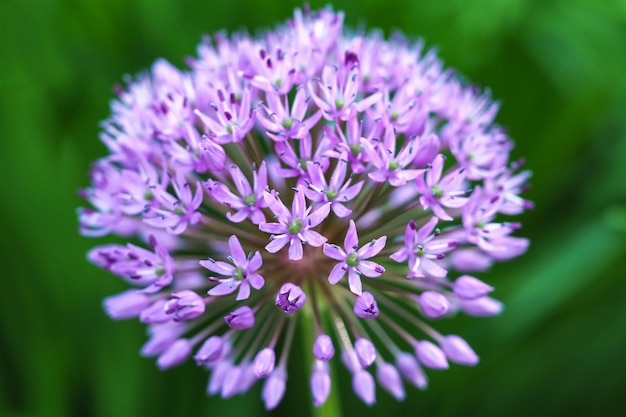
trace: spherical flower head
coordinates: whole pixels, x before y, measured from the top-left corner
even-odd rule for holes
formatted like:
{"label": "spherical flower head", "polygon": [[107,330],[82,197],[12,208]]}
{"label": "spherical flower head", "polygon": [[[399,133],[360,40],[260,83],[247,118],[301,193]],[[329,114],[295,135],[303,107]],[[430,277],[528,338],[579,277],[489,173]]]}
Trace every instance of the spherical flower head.
{"label": "spherical flower head", "polygon": [[369,406],[376,402],[376,382],[400,401],[406,396],[401,378],[422,390],[428,386],[427,371],[448,369],[448,361],[469,366],[478,364],[478,356],[461,336],[439,334],[435,320],[450,319],[459,311],[476,318],[502,313],[504,305],[491,296],[495,288],[478,275],[495,263],[523,254],[530,242],[516,236],[522,224],[510,219],[533,206],[521,195],[531,174],[517,161],[509,163],[514,144],[495,120],[499,106],[488,94],[460,79],[420,43],[385,39],[381,34],[343,30],[343,14],[329,9],[297,11],[287,23],[258,37],[218,34],[203,41],[183,71],[160,58],[150,69],[119,87],[100,136],[109,153],[93,164],[90,186],[80,191],[90,207],[78,210],[81,234],[95,238],[115,234],[133,243],[101,245],[88,252],[88,260],[122,278],[132,289],[104,299],[105,311],[114,319],[137,318],[148,325],[148,339],[140,351],[164,369],[179,365],[190,358],[211,373],[207,393],[229,398],[262,383],[261,396],[267,410],[276,408],[288,389],[289,358],[298,357],[294,336],[309,332],[311,358],[308,379],[315,407],[331,398],[333,367],[344,364],[356,396]]}

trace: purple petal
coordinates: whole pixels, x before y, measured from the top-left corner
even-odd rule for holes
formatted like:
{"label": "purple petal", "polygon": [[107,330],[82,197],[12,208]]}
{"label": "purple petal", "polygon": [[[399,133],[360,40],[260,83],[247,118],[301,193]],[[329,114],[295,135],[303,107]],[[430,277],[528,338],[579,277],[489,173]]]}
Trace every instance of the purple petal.
{"label": "purple petal", "polygon": [[222,282],[208,291],[208,295],[213,296],[221,296],[230,294],[237,290],[240,284],[240,282],[230,279],[228,281]]}
{"label": "purple petal", "polygon": [[357,253],[360,259],[367,259],[377,255],[385,246],[387,239],[386,235],[378,238],[363,246]]}
{"label": "purple petal", "polygon": [[245,280],[240,282],[238,296],[237,294],[236,300],[238,301],[247,299],[250,295],[250,285],[248,281],[249,280]]}
{"label": "purple petal", "polygon": [[356,272],[354,267],[349,267],[348,270],[348,280],[350,291],[357,295],[361,295],[362,293],[362,283],[359,274]]}
{"label": "purple petal", "polygon": [[420,242],[421,243],[425,241],[427,237],[431,235],[437,224],[439,219],[437,217],[433,217],[417,231],[416,242]]}
{"label": "purple petal", "polygon": [[274,238],[265,247],[266,250],[271,253],[275,253],[282,249],[290,240],[289,236],[285,234],[280,234],[282,235],[273,235]]}
{"label": "purple petal", "polygon": [[305,242],[311,246],[315,247],[319,247],[323,245],[327,240],[326,238],[317,232],[310,230],[304,230],[306,231],[302,232],[302,238],[303,236]]}
{"label": "purple petal", "polygon": [[256,251],[250,260],[248,264],[247,271],[255,271],[259,269],[262,266],[263,262],[262,257],[259,251]]}
{"label": "purple petal", "polygon": [[263,222],[259,224],[259,230],[263,231],[264,232],[277,235],[279,234],[283,234],[287,233],[288,229],[287,228],[284,224],[278,223],[267,223]]}
{"label": "purple petal", "polygon": [[336,260],[341,261],[345,261],[346,257],[346,253],[340,247],[333,244],[324,244],[323,251],[324,254],[330,258]]}
{"label": "purple petal", "polygon": [[264,285],[265,280],[264,279],[261,275],[254,273],[250,273],[249,275],[248,273],[246,280],[253,288],[257,290],[261,289]]}
{"label": "purple petal", "polygon": [[378,277],[385,272],[384,268],[378,264],[371,261],[361,260],[356,268],[364,275],[371,278]]}
{"label": "purple petal", "polygon": [[245,197],[251,194],[252,192],[248,181],[239,168],[235,165],[231,165],[229,169],[234,183],[238,191],[241,196]]}
{"label": "purple petal", "polygon": [[330,212],[331,203],[327,202],[315,210],[309,215],[307,220],[309,227],[315,227],[327,218]]}
{"label": "purple petal", "polygon": [[330,283],[334,285],[338,283],[343,277],[345,274],[347,269],[347,265],[344,263],[339,263],[334,266],[329,275],[328,279]]}
{"label": "purple petal", "polygon": [[238,239],[235,235],[231,235],[229,239],[229,246],[230,252],[234,260],[234,264],[239,267],[243,267],[246,263],[247,259],[246,255]]}
{"label": "purple petal", "polygon": [[340,191],[337,198],[341,200],[342,201],[349,201],[353,199],[358,195],[361,190],[364,183],[364,181],[360,181],[360,182]]}
{"label": "purple petal", "polygon": [[199,261],[199,264],[205,268],[213,272],[226,276],[230,276],[234,273],[235,267],[227,263],[219,261],[207,260]]}
{"label": "purple petal", "polygon": [[355,222],[351,219],[349,224],[349,228],[346,234],[344,241],[344,246],[346,253],[350,253],[354,251],[358,248],[358,236],[356,227]]}
{"label": "purple petal", "polygon": [[337,217],[342,218],[348,217],[352,212],[353,211],[347,208],[342,204],[336,201],[334,201],[331,205],[332,210]]}
{"label": "purple petal", "polygon": [[421,257],[421,268],[425,275],[431,277],[438,278],[442,278],[447,275],[447,271],[438,265],[430,259],[426,257]]}
{"label": "purple petal", "polygon": [[280,217],[282,221],[286,222],[290,218],[291,214],[287,208],[277,196],[265,191],[263,195],[264,200],[272,212],[276,215]]}
{"label": "purple petal", "polygon": [[303,255],[303,248],[301,240],[297,238],[291,238],[288,255],[289,253],[289,259],[292,260],[298,260],[302,259]]}

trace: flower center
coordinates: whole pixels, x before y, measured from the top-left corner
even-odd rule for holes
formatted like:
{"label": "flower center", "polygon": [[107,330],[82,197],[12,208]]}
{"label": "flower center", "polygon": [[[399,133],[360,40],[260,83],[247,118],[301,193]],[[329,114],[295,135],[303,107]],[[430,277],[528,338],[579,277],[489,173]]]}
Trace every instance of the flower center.
{"label": "flower center", "polygon": [[431,187],[431,195],[436,198],[441,198],[443,195],[443,191],[439,185],[437,184]]}
{"label": "flower center", "polygon": [[334,103],[337,110],[341,110],[345,104],[345,100],[343,99],[336,99]]}
{"label": "flower center", "polygon": [[290,222],[288,226],[288,230],[291,235],[297,235],[302,229],[302,222],[300,218],[297,218]]}
{"label": "flower center", "polygon": [[241,268],[236,268],[233,276],[237,281],[241,281],[245,278],[243,269]]}
{"label": "flower center", "polygon": [[325,194],[329,201],[332,200],[334,200],[337,196],[338,192],[336,190],[332,190],[326,190]]}
{"label": "flower center", "polygon": [[355,267],[359,265],[360,260],[357,254],[353,252],[354,253],[351,253],[347,256],[346,261],[347,265],[351,267]]}
{"label": "flower center", "polygon": [[399,163],[394,159],[390,160],[390,161],[388,166],[390,171],[396,170],[399,166]]}
{"label": "flower center", "polygon": [[246,204],[248,206],[253,206],[256,204],[257,200],[256,196],[253,194],[251,194],[244,198],[244,204]]}
{"label": "flower center", "polygon": [[286,129],[288,130],[289,129],[293,126],[294,122],[294,119],[292,118],[287,118],[282,121],[282,126]]}
{"label": "flower center", "polygon": [[416,256],[421,256],[425,255],[424,245],[422,244],[418,244],[416,245],[417,253],[416,251]]}
{"label": "flower center", "polygon": [[303,158],[298,161],[298,167],[299,165],[300,169],[305,170],[307,169],[307,163],[309,160],[305,158]]}

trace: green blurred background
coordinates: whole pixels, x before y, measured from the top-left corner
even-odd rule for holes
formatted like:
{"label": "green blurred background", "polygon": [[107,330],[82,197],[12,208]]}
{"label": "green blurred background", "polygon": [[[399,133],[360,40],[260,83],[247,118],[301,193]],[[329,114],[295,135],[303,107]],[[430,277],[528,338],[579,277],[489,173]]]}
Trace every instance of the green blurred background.
{"label": "green blurred background", "polygon": [[[439,328],[466,336],[482,358],[478,368],[454,367],[445,373],[430,372],[430,388],[423,393],[408,387],[408,398],[400,404],[378,388],[378,405],[368,410],[352,393],[348,376],[342,369],[335,387],[344,415],[370,416],[397,413],[428,416],[577,416],[624,415],[626,408],[626,182],[626,0],[538,0],[356,1],[340,0],[333,7],[345,10],[348,26],[398,30],[438,48],[442,59],[474,82],[489,87],[502,104],[498,120],[516,141],[515,157],[525,157],[534,174],[527,196],[536,202],[536,209],[522,216],[522,235],[532,238],[531,250],[518,260],[498,265],[482,277],[497,288],[495,295],[507,304],[503,316],[485,319],[458,318],[442,322]],[[125,289],[123,282],[87,263],[84,254],[91,247],[111,240],[82,238],[77,234],[76,207],[83,204],[75,190],[86,185],[90,162],[106,153],[98,138],[98,122],[108,117],[112,88],[126,74],[136,74],[161,56],[182,67],[185,56],[193,55],[202,34],[248,28],[252,34],[289,18],[298,2],[111,0],[4,0],[0,5],[0,201],[2,280],[0,291],[0,416],[162,416],[265,415],[258,386],[247,396],[226,400],[204,396],[207,374],[191,363],[164,373],[151,361],[137,354],[145,339],[144,326],[132,321],[114,322],[103,314],[101,298]],[[311,415],[307,362],[299,347],[292,356],[287,396],[273,415]],[[311,1],[313,9],[326,3]]]}

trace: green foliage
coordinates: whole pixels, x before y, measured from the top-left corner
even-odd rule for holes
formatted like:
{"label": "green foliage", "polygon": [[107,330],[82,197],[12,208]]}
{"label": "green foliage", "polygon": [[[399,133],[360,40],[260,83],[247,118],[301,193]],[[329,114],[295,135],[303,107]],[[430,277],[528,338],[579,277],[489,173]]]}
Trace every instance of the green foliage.
{"label": "green foliage", "polygon": [[[498,121],[508,128],[517,145],[515,156],[525,158],[534,175],[528,196],[538,207],[523,216],[521,234],[532,238],[531,250],[518,260],[496,266],[485,278],[508,307],[502,317],[479,320],[460,319],[441,324],[465,337],[482,357],[479,367],[431,374],[431,385],[425,393],[408,388],[408,399],[399,404],[378,388],[379,405],[369,410],[354,397],[347,374],[337,365],[336,401],[347,415],[371,416],[399,412],[432,416],[616,415],[626,407],[622,392],[626,382],[626,267],[626,71],[626,6],[622,0],[451,0],[443,2],[401,0],[348,2],[343,0],[333,6],[346,11],[348,26],[399,30],[413,38],[423,35],[428,45],[438,47],[441,57],[471,80],[490,89],[502,105]],[[82,204],[75,189],[86,185],[89,163],[105,153],[98,139],[98,122],[107,117],[113,84],[150,66],[157,57],[164,57],[180,67],[204,33],[248,29],[252,34],[286,19],[298,2],[120,1],[5,0],[0,6],[0,129],[0,195],[1,247],[4,285],[0,294],[0,416],[111,416],[264,415],[258,387],[244,398],[225,401],[203,395],[207,375],[192,364],[163,373],[137,353],[144,339],[143,326],[130,322],[114,323],[100,310],[101,298],[124,289],[123,283],[85,262],[85,252],[100,241],[78,236],[75,209]],[[287,395],[277,414],[310,415],[307,377],[309,353],[302,348],[294,354]],[[313,9],[326,3],[311,1]]]}

